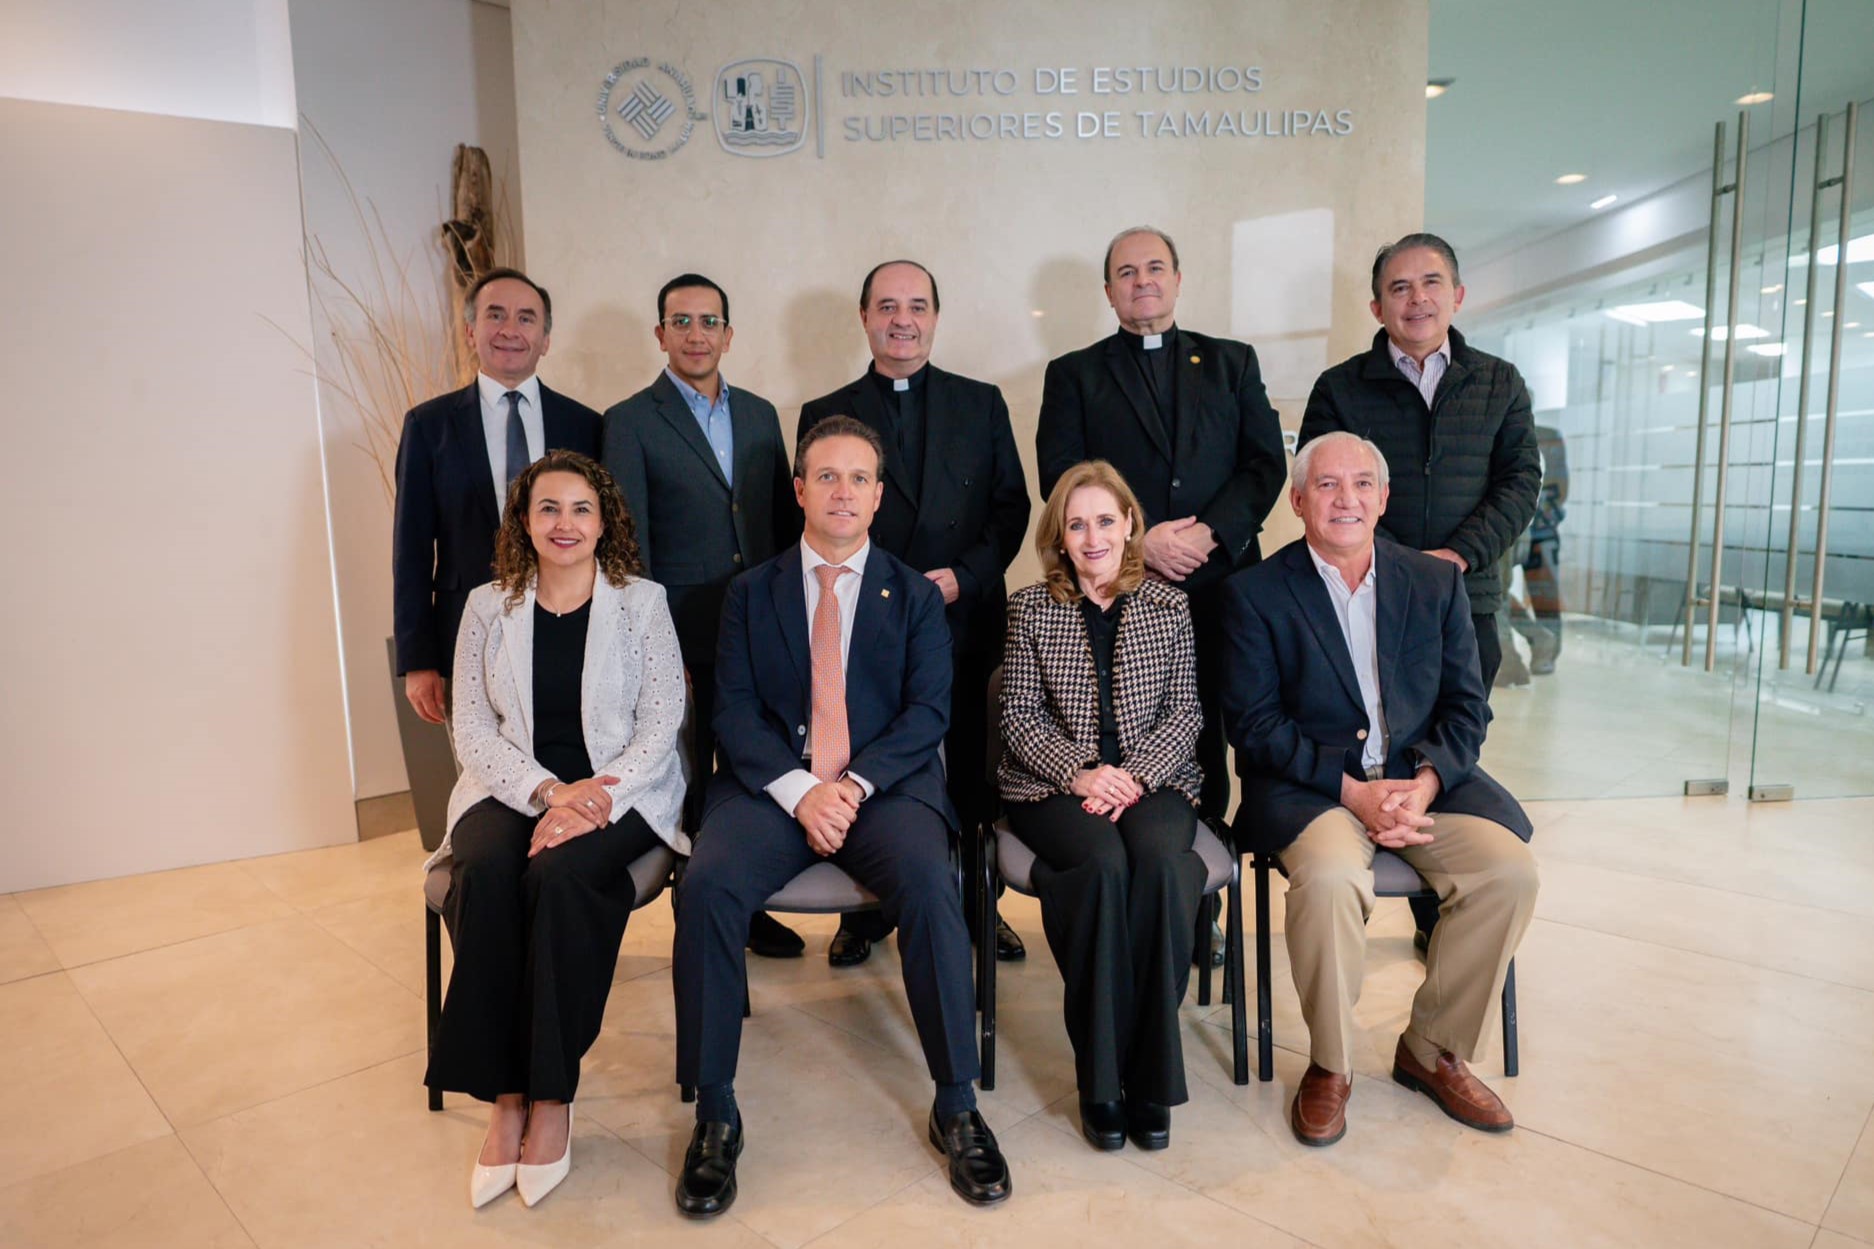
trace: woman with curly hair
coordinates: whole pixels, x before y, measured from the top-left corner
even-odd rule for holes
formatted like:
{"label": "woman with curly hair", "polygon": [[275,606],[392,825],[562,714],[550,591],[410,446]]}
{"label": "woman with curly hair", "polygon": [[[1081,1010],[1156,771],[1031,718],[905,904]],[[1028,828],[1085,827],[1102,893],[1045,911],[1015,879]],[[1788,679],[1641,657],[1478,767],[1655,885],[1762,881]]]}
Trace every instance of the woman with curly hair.
{"label": "woman with curly hair", "polygon": [[452,692],[454,743],[462,771],[449,803],[449,833],[429,865],[449,863],[453,878],[445,909],[455,951],[454,968],[424,1083],[493,1103],[488,1132],[471,1178],[471,1200],[477,1208],[515,1186],[530,1207],[560,1182],[570,1167],[571,1110],[582,1057],[598,1034],[620,944],[636,896],[628,865],[660,844],[688,853],[679,818],[685,785],[677,736],[684,709],[683,668],[663,588],[643,577],[631,519],[610,473],[582,454],[556,449],[531,465],[511,483],[496,543],[495,580],[471,592],[458,636]]}
{"label": "woman with curly hair", "polygon": [[1198,698],[1191,612],[1184,592],[1144,576],[1144,517],[1132,490],[1109,462],[1094,460],[1075,465],[1060,477],[1040,516],[1035,542],[1046,579],[1011,595],[1002,694],[1001,725],[1005,748],[997,779],[1011,829],[1036,855],[1033,877],[1047,939],[1064,979],[1064,1021],[1074,1050],[1083,1133],[1097,1149],[1121,1149],[1128,1136],[1142,1149],[1163,1149],[1169,1142],[1170,1106],[1187,1101],[1177,1014],[1188,982],[1196,914],[1207,872],[1193,848],[1202,775],[1194,756],[1203,713]]}

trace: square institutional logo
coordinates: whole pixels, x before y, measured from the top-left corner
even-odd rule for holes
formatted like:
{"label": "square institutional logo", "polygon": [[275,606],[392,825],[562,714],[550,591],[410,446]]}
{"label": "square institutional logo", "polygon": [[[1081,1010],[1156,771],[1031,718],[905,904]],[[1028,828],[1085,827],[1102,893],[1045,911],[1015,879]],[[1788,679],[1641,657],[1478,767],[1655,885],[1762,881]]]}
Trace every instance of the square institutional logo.
{"label": "square institutional logo", "polygon": [[750,157],[770,157],[788,154],[803,146],[807,126],[808,94],[800,68],[786,60],[757,58],[731,63],[719,72],[713,97],[713,118],[719,143],[728,154]]}

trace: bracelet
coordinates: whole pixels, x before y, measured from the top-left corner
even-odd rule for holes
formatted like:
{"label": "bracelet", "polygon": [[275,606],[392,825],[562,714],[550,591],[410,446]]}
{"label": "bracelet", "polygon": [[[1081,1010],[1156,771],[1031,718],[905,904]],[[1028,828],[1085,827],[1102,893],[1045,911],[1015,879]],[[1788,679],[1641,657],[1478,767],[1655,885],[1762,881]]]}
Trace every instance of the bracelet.
{"label": "bracelet", "polygon": [[561,787],[562,783],[556,780],[551,782],[541,796],[542,805],[550,805],[550,801],[553,794]]}

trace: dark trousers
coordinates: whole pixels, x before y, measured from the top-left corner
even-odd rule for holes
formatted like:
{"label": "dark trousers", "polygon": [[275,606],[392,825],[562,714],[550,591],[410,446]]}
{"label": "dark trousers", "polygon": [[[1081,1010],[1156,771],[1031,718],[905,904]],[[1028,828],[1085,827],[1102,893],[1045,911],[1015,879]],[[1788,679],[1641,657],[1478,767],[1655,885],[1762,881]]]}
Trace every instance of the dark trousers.
{"label": "dark trousers", "polygon": [[[747,991],[744,952],[750,918],[771,895],[818,859],[799,824],[765,794],[751,795],[726,774],[712,781],[710,812],[681,882],[672,971],[677,1023],[677,1080],[682,1085],[714,1085],[734,1078]],[[831,859],[877,896],[888,922],[898,927],[904,985],[932,1078],[939,1083],[962,1083],[979,1075],[970,944],[948,848],[949,831],[941,815],[914,799],[884,792],[865,802],[842,847]]]}
{"label": "dark trousers", "polygon": [[1561,615],[1562,607],[1559,582],[1559,541],[1553,537],[1531,540],[1529,553],[1523,564],[1528,601],[1535,618],[1553,637],[1558,654],[1563,640]]}
{"label": "dark trousers", "polygon": [[[982,826],[989,819],[993,792],[989,780],[991,765],[988,754],[989,713],[986,694],[993,667],[981,657],[954,654],[950,725],[945,738],[946,788],[957,811],[963,831],[961,845],[966,880],[975,881],[981,873]],[[882,941],[892,930],[882,911],[861,911],[841,915],[841,927],[872,942]]]}
{"label": "dark trousers", "polygon": [[713,662],[698,664],[686,658],[685,662],[691,678],[692,705],[688,755],[689,778],[684,805],[684,826],[692,833],[701,827],[705,795],[714,770],[716,741],[712,722],[715,684]]}
{"label": "dark trousers", "polygon": [[1204,721],[1193,753],[1203,773],[1199,810],[1203,817],[1219,825],[1226,819],[1231,797],[1231,784],[1220,699],[1224,681],[1223,665],[1224,640],[1220,587],[1212,585],[1191,596],[1198,694]]}
{"label": "dark trousers", "polygon": [[1502,661],[1502,651],[1495,613],[1472,617],[1475,631],[1484,690],[1487,698],[1493,688],[1494,680]]}
{"label": "dark trousers", "polygon": [[1035,803],[1009,804],[1010,827],[1037,855],[1033,878],[1048,942],[1064,979],[1064,1019],[1075,1054],[1077,1086],[1083,1099],[1117,1101],[1123,1094],[1168,1106],[1187,1101],[1178,1014],[1188,983],[1196,915],[1207,873],[1193,846],[1197,812],[1179,792],[1160,789],[1123,813],[1117,823],[1085,812],[1078,796],[1062,795]]}
{"label": "dark trousers", "polygon": [[599,1032],[619,947],[636,896],[628,865],[660,844],[657,834],[632,810],[610,826],[572,839],[529,860],[527,853],[538,817],[515,811],[490,797],[465,813],[452,833],[453,880],[445,912],[456,958],[424,1084],[490,1101],[500,1094],[519,1093],[533,1099],[572,1101],[578,1085],[580,1060]]}

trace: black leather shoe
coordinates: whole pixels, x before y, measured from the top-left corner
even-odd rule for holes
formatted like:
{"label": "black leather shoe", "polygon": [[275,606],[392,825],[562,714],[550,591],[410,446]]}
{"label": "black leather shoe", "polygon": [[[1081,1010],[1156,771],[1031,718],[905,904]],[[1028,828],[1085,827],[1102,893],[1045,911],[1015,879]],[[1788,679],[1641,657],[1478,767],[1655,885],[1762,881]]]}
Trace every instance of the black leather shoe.
{"label": "black leather shoe", "polygon": [[1004,921],[998,918],[995,931],[996,957],[998,961],[1007,962],[1023,961],[1026,957],[1025,946],[1018,934]]}
{"label": "black leather shoe", "polygon": [[1119,1101],[1097,1102],[1082,1098],[1079,1103],[1083,1135],[1097,1150],[1116,1151],[1123,1148],[1126,1137],[1126,1118],[1123,1104]]}
{"label": "black leather shoe", "polygon": [[829,946],[827,957],[830,965],[837,968],[853,967],[864,963],[869,958],[872,943],[866,938],[850,931],[842,926],[836,933]]}
{"label": "black leather shoe", "polygon": [[978,1111],[973,1109],[950,1116],[941,1122],[933,1108],[928,1124],[929,1139],[934,1146],[948,1157],[951,1188],[965,1200],[975,1205],[989,1205],[1005,1200],[1013,1189],[1009,1169],[993,1135]]}
{"label": "black leather shoe", "polygon": [[747,949],[761,957],[778,959],[802,957],[805,942],[798,934],[775,919],[765,911],[758,911],[751,917]]}
{"label": "black leather shoe", "polygon": [[742,1125],[717,1122],[697,1122],[675,1192],[676,1205],[683,1214],[698,1218],[714,1217],[727,1210],[737,1195],[735,1169],[744,1141]]}
{"label": "black leather shoe", "polygon": [[1137,1147],[1144,1150],[1162,1150],[1168,1147],[1170,1130],[1170,1109],[1167,1105],[1128,1098],[1124,1104],[1125,1132]]}
{"label": "black leather shoe", "polygon": [[[1225,939],[1222,928],[1214,920],[1211,924],[1210,963],[1213,968],[1222,967],[1226,960]],[[1202,949],[1195,949],[1192,958],[1193,965],[1201,966],[1203,954]]]}

